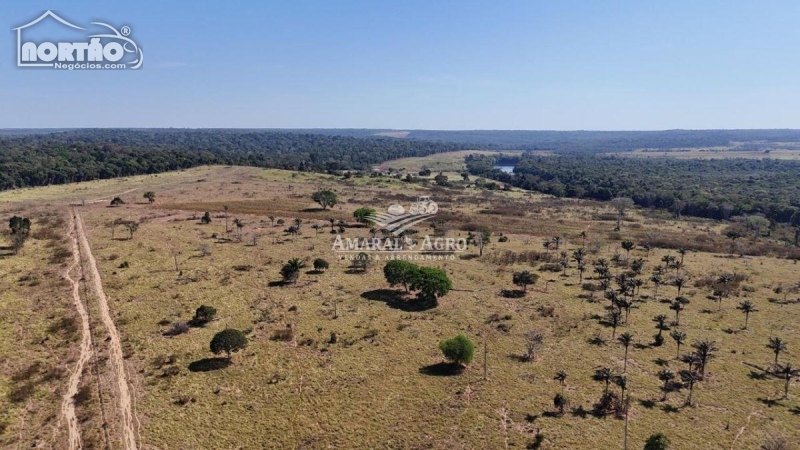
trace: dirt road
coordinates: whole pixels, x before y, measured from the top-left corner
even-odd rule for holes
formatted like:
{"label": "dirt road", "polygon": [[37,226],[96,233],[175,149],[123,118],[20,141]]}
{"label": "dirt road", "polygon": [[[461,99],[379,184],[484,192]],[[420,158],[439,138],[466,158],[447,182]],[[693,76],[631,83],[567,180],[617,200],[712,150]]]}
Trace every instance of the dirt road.
{"label": "dirt road", "polygon": [[69,450],[74,450],[82,447],[80,430],[75,412],[74,396],[77,394],[82,374],[86,365],[90,360],[92,353],[91,331],[88,314],[80,296],[80,281],[82,277],[82,271],[79,244],[76,233],[76,228],[74,216],[70,214],[69,230],[68,235],[70,239],[73,258],[72,262],[63,275],[71,283],[73,303],[80,318],[81,328],[80,354],[74,368],[70,374],[67,390],[63,397],[61,410],[62,418],[67,425]]}
{"label": "dirt road", "polygon": [[97,264],[84,231],[82,221],[79,214],[74,213],[75,237],[83,255],[86,259],[85,275],[86,281],[94,292],[98,302],[98,307],[103,325],[109,338],[108,342],[109,358],[117,388],[115,394],[121,420],[122,439],[127,450],[137,450],[135,418],[133,414],[132,402],[119,333],[115,325],[109,309],[108,300],[103,289],[100,274],[97,268]]}

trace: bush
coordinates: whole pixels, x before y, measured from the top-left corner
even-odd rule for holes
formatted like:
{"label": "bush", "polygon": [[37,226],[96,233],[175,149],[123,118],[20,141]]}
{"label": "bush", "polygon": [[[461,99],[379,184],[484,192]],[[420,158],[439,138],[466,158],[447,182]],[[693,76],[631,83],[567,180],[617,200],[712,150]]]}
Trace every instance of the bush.
{"label": "bush", "polygon": [[561,265],[556,263],[545,263],[547,264],[542,264],[539,268],[540,271],[551,272],[561,272],[563,269]]}
{"label": "bush", "polygon": [[313,264],[314,270],[319,271],[323,271],[329,268],[329,264],[326,260],[319,258],[318,258],[313,261]]}
{"label": "bush", "polygon": [[214,307],[202,305],[196,309],[195,314],[190,323],[192,326],[201,327],[214,319],[216,315],[217,311]]}
{"label": "bush", "polygon": [[459,335],[450,339],[444,340],[439,343],[439,347],[446,359],[457,365],[465,365],[470,363],[473,359],[475,346],[473,342],[463,335]]}
{"label": "bush", "polygon": [[506,236],[502,236],[498,238],[498,242],[503,243],[510,241],[508,240],[510,239]]}
{"label": "bush", "polygon": [[645,443],[644,450],[664,450],[668,449],[670,443],[667,437],[662,433],[657,433],[650,436]]}

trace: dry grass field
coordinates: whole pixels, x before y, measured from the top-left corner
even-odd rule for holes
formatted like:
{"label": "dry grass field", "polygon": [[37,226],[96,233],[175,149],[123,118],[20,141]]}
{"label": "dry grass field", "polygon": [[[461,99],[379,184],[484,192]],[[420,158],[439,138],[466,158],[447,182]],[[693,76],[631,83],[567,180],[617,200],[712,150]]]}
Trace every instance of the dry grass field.
{"label": "dry grass field", "polygon": [[[737,255],[728,255],[723,223],[676,220],[652,212],[630,211],[617,233],[611,208],[602,203],[551,198],[533,193],[421,186],[386,177],[343,177],[241,167],[204,167],[173,173],[0,193],[0,218],[18,214],[34,218],[33,237],[16,257],[6,249],[0,259],[0,426],[0,444],[9,448],[68,448],[58,413],[68,374],[77,359],[79,328],[64,274],[70,258],[67,234],[72,207],[81,217],[122,344],[137,424],[137,446],[142,449],[360,448],[431,448],[470,449],[511,448],[574,449],[622,448],[626,420],[592,413],[605,387],[592,376],[602,366],[622,375],[624,350],[604,321],[609,303],[599,291],[592,299],[582,287],[574,262],[566,273],[541,271],[541,260],[584,246],[589,251],[584,282],[595,283],[594,261],[624,253],[619,242],[629,239],[637,244],[627,260],[610,266],[615,274],[627,271],[630,259],[645,258],[641,287],[627,321],[615,330],[633,334],[627,365],[629,448],[640,448],[651,433],[665,432],[676,449],[753,449],[773,437],[800,442],[800,387],[795,380],[783,399],[783,381],[769,374],[774,355],[765,345],[775,335],[789,343],[779,360],[800,366],[800,292],[777,296],[772,289],[800,282],[800,268],[777,242],[744,239]],[[420,195],[430,195],[439,205],[437,220],[445,220],[454,238],[485,225],[494,233],[482,257],[474,245],[454,260],[419,262],[446,270],[454,289],[435,308],[419,311],[407,308],[383,277],[381,260],[361,274],[332,251],[331,219],[349,222],[343,237],[369,237],[369,229],[356,226],[351,212],[364,205],[383,210],[395,201],[406,205]],[[690,300],[675,326],[689,336],[680,353],[687,353],[696,339],[714,340],[719,349],[693,392],[693,406],[684,406],[689,388],[674,389],[664,402],[658,371],[685,369],[666,330],[663,346],[653,346],[654,315],[676,316],[667,302],[677,296],[676,286],[662,285],[656,294],[649,275],[666,254],[679,257],[677,247],[688,248],[680,274],[688,280],[680,293]],[[102,448],[105,438],[121,449],[109,358],[94,296],[86,294],[98,354],[83,377],[77,412],[85,448]],[[475,359],[461,375],[443,371],[438,341],[463,333],[477,344]],[[250,343],[224,368],[208,348],[212,335],[228,327],[245,331]],[[281,285],[280,269],[290,258],[329,260],[331,268],[320,274],[304,268],[296,284]],[[188,321],[201,304],[217,308],[215,321],[171,338],[162,334],[175,323]],[[384,167],[454,171],[461,155],[436,155],[428,161],[396,161]],[[705,279],[732,273],[744,281],[719,307]],[[523,298],[506,298],[501,291],[514,289],[512,273],[527,269],[542,276]],[[525,333],[534,328],[545,337],[534,361],[524,362]],[[336,190],[341,203],[324,212],[310,198],[317,189]],[[744,316],[735,306],[748,299],[757,307],[744,330]],[[556,414],[552,397],[562,391],[570,403],[563,415]],[[117,218],[140,223],[132,238],[124,228],[110,226]],[[302,219],[301,234],[294,236],[282,231],[296,218]],[[541,242],[560,235],[560,250],[545,250]],[[560,369],[569,373],[563,388],[553,377]],[[127,204],[109,208],[108,201],[118,193]],[[141,197],[146,190],[157,193],[153,205]],[[213,217],[210,225],[199,222],[206,210]],[[647,254],[641,243],[649,241],[658,245]],[[245,226],[237,231],[232,219],[240,219]],[[429,234],[429,221],[416,228]]]}

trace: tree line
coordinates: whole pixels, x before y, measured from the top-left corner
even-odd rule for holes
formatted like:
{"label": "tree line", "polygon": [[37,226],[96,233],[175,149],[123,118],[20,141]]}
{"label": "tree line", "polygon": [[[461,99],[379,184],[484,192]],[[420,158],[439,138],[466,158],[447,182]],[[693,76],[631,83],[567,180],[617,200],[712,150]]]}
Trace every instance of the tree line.
{"label": "tree line", "polygon": [[362,138],[254,130],[92,129],[84,129],[42,134],[0,136],[0,190],[84,181],[145,174],[153,174],[211,164],[224,164],[323,172],[346,170],[364,170],[384,161],[399,158],[425,156],[440,152],[458,150],[465,147],[455,143],[417,141],[375,137]]}
{"label": "tree line", "polygon": [[676,214],[724,220],[734,216],[760,214],[772,221],[786,223],[800,221],[800,186],[797,182],[797,175],[800,171],[800,162],[765,159],[698,159],[686,160],[670,158],[642,158],[582,155],[558,156],[541,156],[526,154],[517,160],[513,174],[505,173],[493,167],[499,160],[488,155],[470,155],[465,160],[470,174],[486,177],[521,188],[538,191],[560,197],[581,198],[605,201],[620,197],[629,197],[640,207],[666,209]]}

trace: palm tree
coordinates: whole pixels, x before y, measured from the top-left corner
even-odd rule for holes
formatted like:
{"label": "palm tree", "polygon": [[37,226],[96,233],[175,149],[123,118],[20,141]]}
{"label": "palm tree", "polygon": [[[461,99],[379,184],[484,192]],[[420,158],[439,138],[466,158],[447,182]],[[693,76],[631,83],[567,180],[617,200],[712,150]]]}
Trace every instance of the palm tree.
{"label": "palm tree", "polygon": [[565,382],[568,376],[567,372],[563,370],[559,370],[554,377],[554,381],[555,380],[559,381],[560,384],[563,392],[565,384]]}
{"label": "palm tree", "polygon": [[669,328],[666,324],[667,316],[662,314],[660,314],[655,316],[652,320],[656,323],[656,327],[658,331],[658,337],[661,338],[663,330],[668,330]]}
{"label": "palm tree", "polygon": [[621,319],[621,314],[619,310],[612,310],[609,314],[608,321],[612,328],[612,338],[616,337],[615,336],[616,330],[620,323]]}
{"label": "palm tree", "polygon": [[621,391],[621,399],[625,399],[625,394],[627,387],[627,379],[625,375],[623,375],[615,377],[614,381],[616,385],[620,387]]}
{"label": "palm tree", "polygon": [[621,246],[626,252],[626,262],[629,258],[629,254],[630,252],[635,246],[634,242],[626,240],[621,242]]}
{"label": "palm tree", "polygon": [[298,258],[294,258],[290,260],[283,266],[281,270],[281,274],[284,278],[284,282],[296,283],[300,270],[305,267],[305,262],[304,262]]}
{"label": "palm tree", "polygon": [[718,349],[714,341],[704,340],[697,340],[691,345],[696,351],[697,356],[699,360],[700,374],[704,375],[706,366],[709,361],[715,357],[715,353]]}
{"label": "palm tree", "polygon": [[774,364],[777,368],[778,365],[778,359],[780,352],[787,350],[787,345],[785,341],[778,337],[774,337],[769,339],[769,343],[767,344],[767,348],[769,348],[774,352],[775,356]]}
{"label": "palm tree", "polygon": [[229,208],[228,205],[223,205],[224,212],[225,218],[225,222],[226,222],[225,226],[226,232],[227,234],[229,232],[228,221],[228,212]]}
{"label": "palm tree", "polygon": [[694,367],[699,364],[699,360],[698,356],[694,353],[688,353],[681,356],[681,362],[687,363],[689,370],[693,370]]}
{"label": "palm tree", "polygon": [[630,332],[625,332],[620,336],[616,339],[625,347],[624,360],[624,367],[623,372],[626,373],[627,371],[627,362],[628,350],[630,345],[633,341],[633,336]]}
{"label": "palm tree", "polygon": [[685,406],[692,406],[692,397],[694,385],[699,381],[702,380],[702,375],[695,371],[684,370],[680,372],[681,377],[684,384],[688,384],[689,388],[689,393],[685,402]]}
{"label": "palm tree", "polygon": [[680,312],[684,309],[683,305],[680,301],[676,300],[670,304],[670,309],[674,311],[675,311],[675,315],[676,319],[675,324],[680,326],[679,317]]}
{"label": "palm tree", "polygon": [[687,280],[683,277],[679,276],[674,279],[673,284],[676,286],[678,295],[680,295],[681,290],[684,285],[685,285],[686,281]]}
{"label": "palm tree", "polygon": [[658,296],[658,289],[661,284],[663,284],[663,280],[661,275],[659,274],[654,274],[650,279],[650,280],[653,284],[654,287],[653,292],[653,296],[656,300]]}
{"label": "palm tree", "polygon": [[680,264],[683,265],[685,254],[686,256],[687,250],[684,248],[680,248],[677,250],[680,255]]}
{"label": "palm tree", "polygon": [[791,379],[800,376],[800,369],[792,367],[791,363],[787,363],[781,366],[777,372],[783,377],[785,381],[784,390],[784,398],[788,398],[788,391]]}
{"label": "palm tree", "polygon": [[604,395],[608,394],[608,388],[611,381],[614,377],[613,373],[611,369],[606,367],[597,370],[594,375],[593,378],[595,381],[604,382],[605,386]]}
{"label": "palm tree", "polygon": [[664,382],[663,388],[664,394],[662,401],[667,401],[667,395],[669,391],[669,386],[672,381],[675,377],[675,374],[669,369],[662,369],[658,374],[659,380]]}
{"label": "palm tree", "polygon": [[750,300],[744,300],[738,305],[737,309],[741,310],[745,315],[745,323],[743,329],[747,329],[749,317],[750,313],[758,311]]}
{"label": "palm tree", "polygon": [[679,330],[675,330],[670,333],[670,337],[675,341],[677,346],[676,355],[676,360],[680,352],[681,345],[685,342],[687,338],[687,334],[684,332]]}

